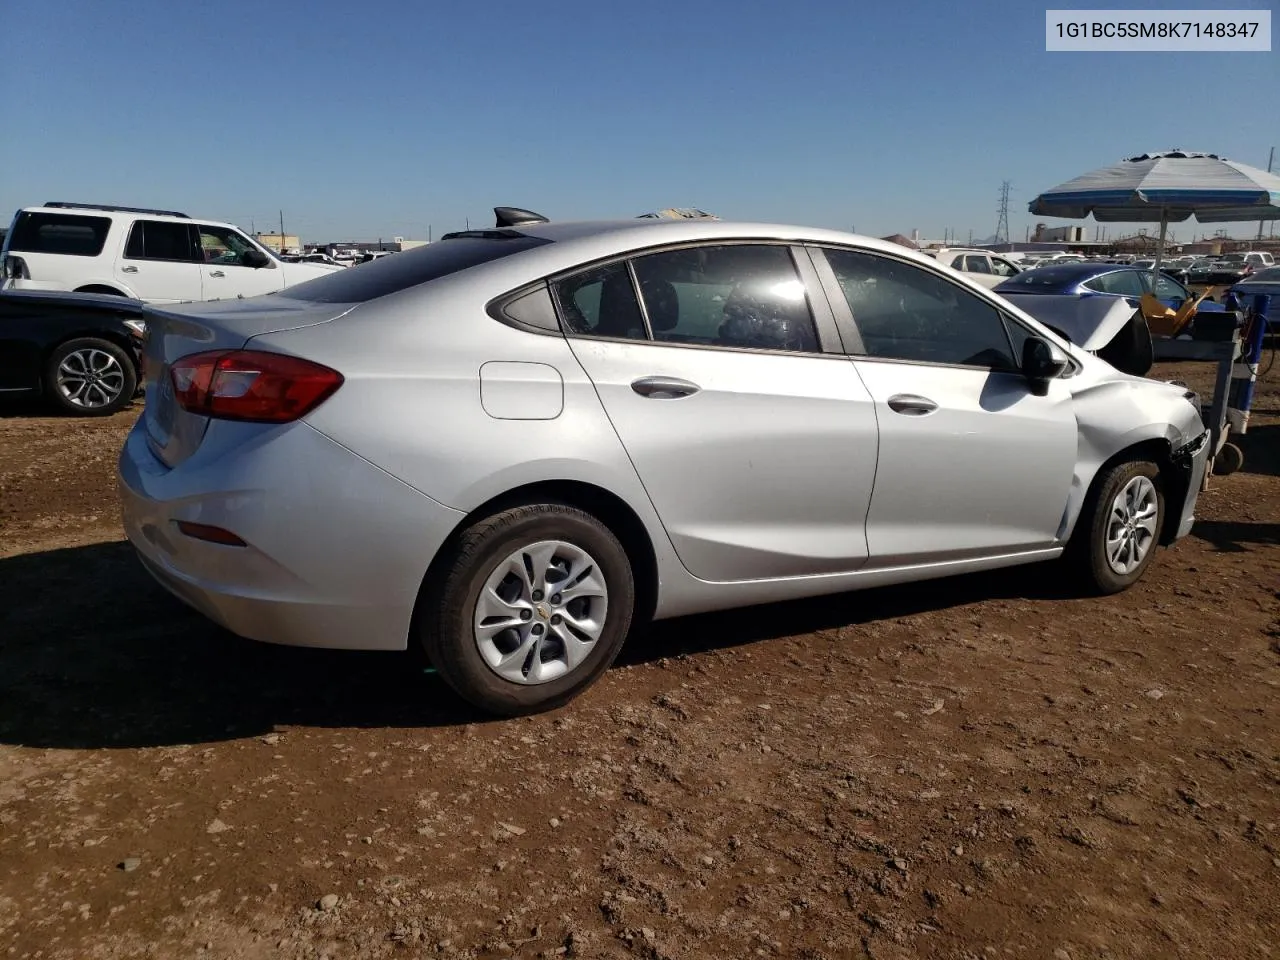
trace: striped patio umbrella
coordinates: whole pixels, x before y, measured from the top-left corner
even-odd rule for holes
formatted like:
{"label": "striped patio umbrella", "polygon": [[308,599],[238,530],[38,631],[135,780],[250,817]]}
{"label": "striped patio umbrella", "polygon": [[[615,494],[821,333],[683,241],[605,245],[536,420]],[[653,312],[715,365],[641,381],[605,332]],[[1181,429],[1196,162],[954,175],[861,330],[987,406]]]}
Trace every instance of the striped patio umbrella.
{"label": "striped patio umbrella", "polygon": [[1160,234],[1153,277],[1157,274],[1163,255],[1168,222],[1181,222],[1194,215],[1200,223],[1280,219],[1280,176],[1213,154],[1176,151],[1142,154],[1080,176],[1037,196],[1028,206],[1033,215],[1083,219],[1091,215],[1101,222],[1160,222]]}

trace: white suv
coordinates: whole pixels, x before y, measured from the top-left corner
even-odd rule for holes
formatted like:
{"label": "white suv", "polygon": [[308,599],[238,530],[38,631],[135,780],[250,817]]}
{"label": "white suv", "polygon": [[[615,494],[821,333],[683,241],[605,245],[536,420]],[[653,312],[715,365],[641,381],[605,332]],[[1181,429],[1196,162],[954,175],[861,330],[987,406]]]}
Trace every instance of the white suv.
{"label": "white suv", "polygon": [[1021,272],[1020,268],[1007,259],[979,249],[942,248],[935,251],[922,251],[932,254],[940,263],[965,274],[972,280],[989,288],[993,288],[1005,280]]}
{"label": "white suv", "polygon": [[18,210],[3,242],[2,284],[4,288],[92,292],[120,295],[150,302],[178,302],[243,298],[274,292],[341,268],[314,264],[286,263],[231,224],[194,220],[182,213],[112,206],[56,202]]}

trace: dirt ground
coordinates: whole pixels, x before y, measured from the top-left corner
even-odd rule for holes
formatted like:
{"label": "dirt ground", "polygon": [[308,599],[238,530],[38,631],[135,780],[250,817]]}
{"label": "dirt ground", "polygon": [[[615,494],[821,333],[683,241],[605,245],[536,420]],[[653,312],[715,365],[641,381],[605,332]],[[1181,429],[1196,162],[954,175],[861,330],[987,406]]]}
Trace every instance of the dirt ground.
{"label": "dirt ground", "polygon": [[[556,713],[500,723],[474,715],[409,656],[280,649],[237,640],[189,612],[151,583],[122,541],[114,501],[113,459],[137,410],[103,421],[46,418],[36,409],[0,408],[0,958],[505,957],[1264,958],[1280,952],[1280,369],[1260,388],[1244,471],[1212,482],[1192,536],[1161,554],[1142,584],[1106,600],[1073,598],[1050,565],[662,623],[632,641],[622,663],[581,699]],[[1210,368],[1183,363],[1156,369],[1208,392]]]}

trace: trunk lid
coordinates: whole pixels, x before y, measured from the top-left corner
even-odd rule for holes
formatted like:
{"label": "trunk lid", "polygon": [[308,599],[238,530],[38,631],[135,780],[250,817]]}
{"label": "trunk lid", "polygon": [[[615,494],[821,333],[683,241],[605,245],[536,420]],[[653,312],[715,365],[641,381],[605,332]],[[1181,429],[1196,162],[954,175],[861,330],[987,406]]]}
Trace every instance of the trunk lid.
{"label": "trunk lid", "polygon": [[252,337],[329,322],[355,308],[351,305],[296,300],[276,295],[248,299],[172,305],[147,305],[143,311],[147,327],[145,407],[144,420],[150,449],[166,466],[175,467],[198,449],[211,419],[182,409],[176,401],[169,372],[173,364],[184,357],[208,351],[241,349]]}

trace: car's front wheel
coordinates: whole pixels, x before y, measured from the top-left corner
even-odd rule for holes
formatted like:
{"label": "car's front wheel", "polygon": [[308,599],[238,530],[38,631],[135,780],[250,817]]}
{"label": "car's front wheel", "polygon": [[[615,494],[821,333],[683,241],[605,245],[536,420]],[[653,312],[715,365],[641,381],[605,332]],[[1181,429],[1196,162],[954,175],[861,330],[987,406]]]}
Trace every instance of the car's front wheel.
{"label": "car's front wheel", "polygon": [[488,712],[511,715],[549,709],[567,702],[596,680],[614,660],[631,626],[635,593],[633,575],[626,551],[611,530],[592,515],[568,505],[549,503],[519,506],[475,522],[461,533],[434,583],[428,585],[421,639],[428,657],[445,680],[464,698]]}
{"label": "car's front wheel", "polygon": [[107,416],[129,405],[134,396],[138,379],[133,361],[124,349],[108,340],[92,337],[72,339],[60,345],[50,355],[44,373],[45,391],[50,401],[64,413],[79,416]]}
{"label": "car's front wheel", "polygon": [[1078,522],[1069,555],[1085,585],[1094,591],[1104,594],[1117,593],[1129,587],[1141,577],[1153,559],[1164,520],[1164,501],[1158,464],[1143,460],[1130,460],[1113,465],[1099,478],[1095,492]]}

